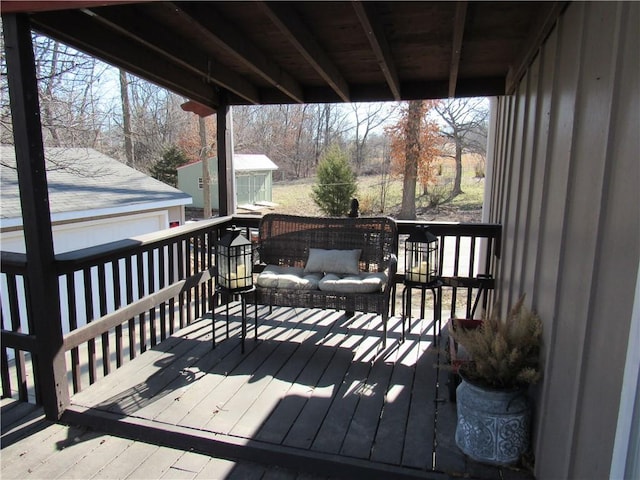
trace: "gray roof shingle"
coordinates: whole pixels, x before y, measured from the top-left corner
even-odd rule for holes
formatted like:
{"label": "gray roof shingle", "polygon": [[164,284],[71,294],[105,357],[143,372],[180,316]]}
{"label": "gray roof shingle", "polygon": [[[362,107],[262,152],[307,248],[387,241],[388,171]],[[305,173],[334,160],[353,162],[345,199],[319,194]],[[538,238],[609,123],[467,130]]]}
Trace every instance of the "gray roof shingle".
{"label": "gray roof shingle", "polygon": [[[95,150],[83,148],[45,148],[45,154],[52,221],[59,219],[75,219],[111,213],[140,211],[163,207],[192,204],[191,197],[184,193]],[[0,146],[0,218],[5,225],[10,218],[21,225],[21,212],[14,146]]]}

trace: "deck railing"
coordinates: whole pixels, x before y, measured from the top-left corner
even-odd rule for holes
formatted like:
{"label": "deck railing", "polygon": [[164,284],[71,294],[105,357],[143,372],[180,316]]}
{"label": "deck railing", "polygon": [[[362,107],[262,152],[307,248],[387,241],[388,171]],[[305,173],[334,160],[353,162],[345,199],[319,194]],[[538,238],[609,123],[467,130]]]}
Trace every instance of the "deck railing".
{"label": "deck railing", "polygon": [[[232,224],[245,228],[250,239],[250,229],[258,228],[259,216],[235,216],[202,221],[153,234],[57,255],[55,260],[59,283],[60,301],[63,341],[67,365],[69,389],[74,393],[108,375],[115,369],[171,336],[173,332],[189,324],[213,309],[215,300],[214,246],[221,233]],[[418,224],[428,224],[434,234],[440,238],[442,252],[440,269],[445,290],[443,314],[470,316],[481,290],[483,306],[488,303],[487,291],[493,288],[492,274],[500,251],[500,225],[456,224],[398,221],[400,270],[394,282],[402,282],[403,249],[405,236]],[[2,251],[2,345],[0,349],[2,396],[39,403],[39,383],[32,365],[39,360],[34,331],[29,316],[29,297],[25,255]]]}

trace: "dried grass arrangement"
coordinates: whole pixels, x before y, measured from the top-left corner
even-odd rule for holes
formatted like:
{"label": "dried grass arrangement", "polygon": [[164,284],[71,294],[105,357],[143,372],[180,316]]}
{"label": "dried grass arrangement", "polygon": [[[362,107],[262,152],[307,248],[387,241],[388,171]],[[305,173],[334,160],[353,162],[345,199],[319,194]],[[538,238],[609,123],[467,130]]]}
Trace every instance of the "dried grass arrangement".
{"label": "dried grass arrangement", "polygon": [[503,321],[496,313],[499,308],[494,308],[492,314],[484,320],[477,329],[465,329],[459,323],[449,334],[470,354],[471,360],[460,367],[461,374],[469,381],[483,387],[504,389],[517,388],[536,383],[541,377],[539,359],[542,331],[542,322],[537,315],[524,306],[524,296],[522,296],[509,312]]}

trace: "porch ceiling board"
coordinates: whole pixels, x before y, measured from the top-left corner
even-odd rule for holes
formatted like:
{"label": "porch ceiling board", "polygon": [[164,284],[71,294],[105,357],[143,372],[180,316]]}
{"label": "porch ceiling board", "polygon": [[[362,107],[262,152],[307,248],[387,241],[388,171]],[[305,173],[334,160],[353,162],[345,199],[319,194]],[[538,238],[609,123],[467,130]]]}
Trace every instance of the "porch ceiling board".
{"label": "porch ceiling board", "polygon": [[187,70],[172,62],[162,55],[158,54],[157,49],[151,49],[143,44],[131,41],[131,35],[123,33],[123,29],[113,30],[93,16],[77,10],[67,11],[45,12],[32,20],[34,27],[50,37],[57,39],[73,47],[86,52],[108,63],[115,65],[172,91],[205,104],[218,103],[217,93],[213,85],[205,83],[201,77],[193,74],[192,69]]}
{"label": "porch ceiling board", "polygon": [[[148,9],[147,14],[153,14],[153,23],[148,20],[136,6],[120,7],[115,6],[108,9],[103,8],[91,10],[91,15],[110,28],[115,32],[119,32],[133,42],[143,45],[169,61],[201,77],[208,83],[213,82],[253,104],[259,104],[259,96],[257,88],[242,76],[221,64],[211,57],[203,47],[207,41],[200,42],[200,47],[195,47],[189,40],[174,36],[169,36],[165,34],[166,29],[171,27],[170,19],[166,20],[163,14],[170,6],[156,10]],[[194,31],[200,30],[199,34],[207,36],[208,32],[195,18],[191,25]],[[189,17],[181,18],[181,22],[189,22]],[[175,17],[176,12],[174,7],[171,13]],[[216,72],[214,77],[211,72]]]}
{"label": "porch ceiling board", "polygon": [[50,36],[214,109],[220,105],[219,94],[226,90],[230,105],[251,104],[386,101],[472,96],[490,96],[508,93],[506,84],[527,68],[549,28],[563,9],[565,2],[328,2],[295,1],[284,3],[261,2],[251,5],[246,2],[51,2],[51,11],[47,11],[47,3],[5,0],[2,13],[23,12],[28,14],[35,28]]}

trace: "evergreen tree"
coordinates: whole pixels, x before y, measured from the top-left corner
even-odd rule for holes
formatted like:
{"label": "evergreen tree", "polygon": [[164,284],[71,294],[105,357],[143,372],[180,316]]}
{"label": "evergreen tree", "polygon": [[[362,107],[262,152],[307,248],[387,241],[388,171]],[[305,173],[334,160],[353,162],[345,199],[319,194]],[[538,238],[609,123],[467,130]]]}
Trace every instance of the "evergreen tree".
{"label": "evergreen tree", "polygon": [[332,146],[323,157],[318,166],[317,173],[317,184],[312,187],[312,199],[325,214],[331,216],[345,216],[349,211],[351,200],[356,193],[357,187],[355,174],[349,165],[347,156],[337,146]]}
{"label": "evergreen tree", "polygon": [[161,159],[152,165],[150,172],[152,177],[174,187],[177,187],[177,167],[181,166],[187,163],[188,159],[184,151],[172,144],[164,153]]}

